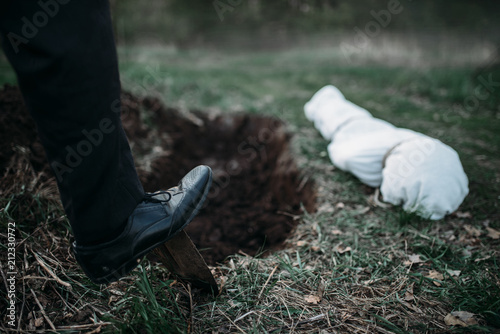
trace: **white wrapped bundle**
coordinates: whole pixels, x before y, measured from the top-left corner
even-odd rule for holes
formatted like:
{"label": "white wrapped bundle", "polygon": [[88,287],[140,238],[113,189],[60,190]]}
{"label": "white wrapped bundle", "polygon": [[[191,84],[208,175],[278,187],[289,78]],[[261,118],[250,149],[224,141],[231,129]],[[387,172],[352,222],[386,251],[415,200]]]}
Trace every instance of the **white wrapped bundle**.
{"label": "white wrapped bundle", "polygon": [[[468,193],[468,181],[456,152],[441,142],[411,130],[397,128],[388,122],[374,118],[364,109],[346,100],[340,91],[332,86],[325,86],[314,95],[304,108],[306,117],[313,122],[324,138],[331,141],[328,147],[328,153],[333,164],[341,169],[352,173],[364,183],[373,187],[381,186],[381,191],[385,201],[395,204],[402,204],[405,211],[416,212],[425,218],[440,219],[446,214],[455,211]],[[416,157],[415,145],[429,148],[421,163],[413,162],[411,173],[404,174],[404,168],[408,167],[405,163]],[[389,152],[383,173],[383,160]]]}
{"label": "white wrapped bundle", "polygon": [[341,169],[352,173],[364,183],[373,187],[380,187],[382,180],[382,169],[383,159],[386,153],[400,142],[422,135],[413,131],[405,129],[399,129],[384,121],[373,118],[368,120],[360,120],[352,121],[338,132],[328,147],[329,156],[333,164]]}
{"label": "white wrapped bundle", "polygon": [[458,209],[468,193],[468,179],[462,167],[458,154],[450,147],[436,139],[423,136],[416,139],[403,142],[392,150],[386,159],[383,171],[383,180],[381,186],[381,192],[385,201],[397,205],[402,204],[405,211],[414,212],[423,217],[435,220],[440,219]]}
{"label": "white wrapped bundle", "polygon": [[338,129],[347,122],[355,118],[372,118],[371,114],[364,109],[346,100],[340,91],[336,87],[329,85],[318,91],[308,103],[304,107],[306,116],[309,120],[314,122],[315,126],[326,140],[332,140],[333,137]]}
{"label": "white wrapped bundle", "polygon": [[337,100],[345,100],[344,95],[335,87],[331,85],[327,85],[314,94],[310,101],[306,103],[304,108],[306,117],[311,121],[314,121],[316,117],[316,113],[324,106],[328,104],[331,100],[335,104]]}

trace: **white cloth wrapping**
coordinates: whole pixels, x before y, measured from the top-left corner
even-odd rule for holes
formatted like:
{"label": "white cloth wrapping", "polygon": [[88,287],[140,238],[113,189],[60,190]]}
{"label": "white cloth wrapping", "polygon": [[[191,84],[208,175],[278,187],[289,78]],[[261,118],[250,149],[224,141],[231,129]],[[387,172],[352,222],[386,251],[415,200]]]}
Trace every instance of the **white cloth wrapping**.
{"label": "white cloth wrapping", "polygon": [[435,220],[440,219],[458,209],[468,193],[468,180],[462,166],[457,152],[437,139],[423,136],[416,139],[403,142],[394,148],[388,156],[382,174],[383,179],[380,190],[384,201],[397,205],[402,204],[405,211],[414,212],[423,217]]}
{"label": "white cloth wrapping", "polygon": [[[323,137],[331,142],[328,146],[328,153],[333,164],[338,168],[352,173],[364,183],[373,187],[380,187],[385,201],[398,205],[402,204],[404,209],[409,212],[416,212],[425,218],[439,219],[456,210],[468,193],[468,181],[456,152],[448,146],[439,141],[408,129],[397,128],[388,122],[375,118],[366,110],[346,100],[343,95],[336,87],[329,85],[319,90],[304,107],[306,117],[312,121]],[[385,168],[383,168],[383,159],[389,151],[390,153],[385,162]],[[410,160],[420,158],[422,162]],[[405,168],[410,169],[405,174]],[[419,152],[423,152],[421,157]]]}
{"label": "white cloth wrapping", "polygon": [[350,172],[367,185],[374,187],[379,187],[382,182],[382,170],[383,158],[388,151],[401,142],[421,135],[411,130],[403,129],[399,129],[384,121],[374,118],[366,120],[355,120],[349,123],[336,134],[333,141],[328,146],[328,153],[333,164],[342,170]]}
{"label": "white cloth wrapping", "polygon": [[366,110],[346,100],[341,92],[336,87],[329,85],[318,91],[309,102],[307,102],[304,108],[306,116],[310,121],[313,121],[315,126],[326,140],[331,140],[339,128],[348,121],[355,118],[372,118],[371,114]]}

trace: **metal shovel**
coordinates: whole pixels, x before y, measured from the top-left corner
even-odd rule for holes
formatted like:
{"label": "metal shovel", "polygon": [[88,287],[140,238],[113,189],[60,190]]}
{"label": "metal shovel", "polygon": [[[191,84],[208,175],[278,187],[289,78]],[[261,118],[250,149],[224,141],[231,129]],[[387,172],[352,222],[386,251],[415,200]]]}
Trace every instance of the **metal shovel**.
{"label": "metal shovel", "polygon": [[154,250],[154,253],[166,268],[180,279],[189,282],[195,287],[211,292],[215,295],[219,294],[218,286],[211,272],[203,258],[185,231],[183,230],[174,237]]}

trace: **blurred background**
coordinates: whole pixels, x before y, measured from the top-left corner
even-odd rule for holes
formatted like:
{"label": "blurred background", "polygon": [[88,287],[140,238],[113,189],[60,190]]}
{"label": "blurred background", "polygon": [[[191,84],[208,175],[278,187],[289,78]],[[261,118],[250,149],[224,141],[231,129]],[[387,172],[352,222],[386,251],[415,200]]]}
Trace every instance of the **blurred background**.
{"label": "blurred background", "polygon": [[[418,99],[447,100],[448,106],[432,104],[441,111],[429,115],[434,122],[451,113],[462,121],[472,113],[498,117],[500,93],[495,84],[485,101],[474,96],[474,89],[485,81],[500,82],[500,10],[500,1],[492,0],[473,1],[465,0],[452,1],[370,0],[345,1],[339,0],[212,0],[208,1],[152,0],[144,4],[129,0],[111,0],[113,22],[119,50],[123,86],[137,94],[155,94],[177,107],[268,112],[267,106],[279,103],[280,96],[291,98],[283,103],[290,106],[292,98],[301,106],[323,84],[335,84],[352,99],[375,112],[378,105],[370,105],[371,96],[361,96],[363,87],[385,88],[384,95],[391,96],[391,103],[399,95],[416,95]],[[393,113],[386,117],[398,122]],[[456,104],[461,111],[452,110]]]}
{"label": "blurred background", "polygon": [[[499,1],[491,0],[474,1],[466,0],[443,0],[439,1],[425,0],[416,1],[362,0],[351,1],[333,0],[277,0],[273,1],[253,0],[195,0],[191,1],[173,0],[151,0],[145,5],[129,0],[112,0],[112,8],[117,36],[119,43],[164,43],[182,47],[202,46],[207,47],[270,48],[278,48],[315,43],[335,44],[352,34],[356,27],[364,31],[368,23],[368,30],[377,35],[376,25],[369,25],[378,15],[384,34],[403,35],[405,40],[428,42],[432,42],[439,38],[460,36],[457,48],[463,51],[469,49],[463,41],[477,39],[499,46],[500,6]],[[393,10],[389,18],[383,16],[383,11],[390,11],[392,5]]]}

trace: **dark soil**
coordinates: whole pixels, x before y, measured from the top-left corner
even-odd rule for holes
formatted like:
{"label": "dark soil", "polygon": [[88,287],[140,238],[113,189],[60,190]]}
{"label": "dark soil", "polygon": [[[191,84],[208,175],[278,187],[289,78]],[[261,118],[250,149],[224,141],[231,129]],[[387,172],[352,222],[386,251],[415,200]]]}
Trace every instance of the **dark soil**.
{"label": "dark soil", "polygon": [[[28,113],[21,95],[17,87],[6,85],[0,91],[0,171],[4,171],[16,152],[19,153],[19,149],[26,148],[30,150],[30,161],[36,171],[49,170],[42,145],[38,139],[35,123]],[[3,182],[0,191],[5,189]]]}
{"label": "dark soil", "polygon": [[[301,213],[301,205],[309,211],[314,210],[315,194],[313,185],[309,182],[303,182],[289,150],[289,137],[282,122],[276,119],[248,114],[216,115],[196,111],[184,113],[165,107],[156,98],[139,98],[125,92],[122,96],[123,111],[122,120],[132,148],[140,176],[146,191],[171,188],[192,168],[202,163],[211,167],[214,173],[213,185],[204,208],[186,230],[201,251],[207,262],[213,264],[229,255],[242,251],[253,256],[262,249],[275,249],[280,247],[296,224],[294,216]],[[19,90],[15,87],[5,86],[0,92],[0,195],[5,198],[14,185],[19,174],[12,171],[5,173],[19,154],[27,154],[33,175],[41,175],[45,186],[54,186],[55,182],[50,173],[37,135],[35,126],[24,106]]]}

